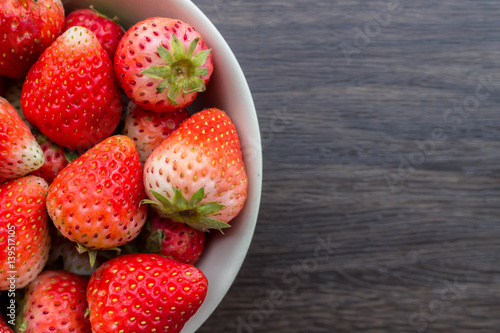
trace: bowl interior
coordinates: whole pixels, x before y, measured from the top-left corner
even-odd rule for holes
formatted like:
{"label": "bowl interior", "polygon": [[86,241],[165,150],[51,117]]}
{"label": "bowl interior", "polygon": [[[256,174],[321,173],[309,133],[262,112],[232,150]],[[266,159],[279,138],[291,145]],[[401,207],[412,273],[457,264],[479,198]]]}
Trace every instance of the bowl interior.
{"label": "bowl interior", "polygon": [[205,252],[197,265],[207,276],[209,283],[208,295],[204,303],[197,313],[187,322],[182,332],[195,332],[216,308],[232,284],[244,260],[254,233],[260,202],[262,175],[262,157],[260,135],[257,117],[252,97],[243,73],[234,55],[224,39],[210,21],[190,0],[65,0],[64,3],[67,13],[73,8],[85,8],[92,4],[97,9],[112,17],[116,15],[125,29],[137,22],[149,17],[158,16],[176,18],[193,25],[204,38],[208,46],[212,49],[214,60],[214,70],[206,91],[198,95],[194,104],[189,108],[192,112],[210,107],[217,107],[227,112],[234,123],[239,134],[249,184],[247,201],[243,210],[231,223],[232,227],[227,230],[223,236],[214,231]]}

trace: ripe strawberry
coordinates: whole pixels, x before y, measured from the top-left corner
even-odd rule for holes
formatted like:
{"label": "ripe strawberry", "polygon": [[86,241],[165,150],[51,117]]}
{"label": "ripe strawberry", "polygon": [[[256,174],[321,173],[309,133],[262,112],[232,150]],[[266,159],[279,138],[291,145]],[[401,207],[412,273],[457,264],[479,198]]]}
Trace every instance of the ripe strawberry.
{"label": "ripe strawberry", "polygon": [[87,290],[87,298],[90,310],[90,319],[93,332],[98,333],[120,332],[124,333],[141,332],[158,332],[175,333],[180,332],[186,322],[200,307],[206,296],[208,284],[206,277],[199,269],[187,264],[179,263],[174,260],[154,254],[130,254],[116,257],[101,265],[91,277]]}
{"label": "ripe strawberry", "polygon": [[64,21],[64,9],[61,0],[2,0],[0,15],[0,56],[0,75],[7,76],[13,78],[22,78],[44,50],[59,36],[62,30]]}
{"label": "ripe strawberry", "polygon": [[44,158],[44,163],[42,167],[32,172],[31,174],[45,179],[48,184],[52,183],[58,173],[71,162],[67,159],[67,154],[64,149],[60,146],[50,141],[46,136],[39,132],[34,130],[33,133],[43,152]]}
{"label": "ripe strawberry", "polygon": [[47,208],[50,216],[58,230],[68,239],[78,243],[89,249],[91,259],[95,259],[95,250],[107,249],[123,245],[137,236],[145,222],[147,215],[147,206],[140,206],[141,201],[145,197],[141,175],[142,167],[133,141],[125,136],[118,135],[109,138],[96,145],[71,163],[59,173],[49,188],[47,199]]}
{"label": "ripe strawberry", "polygon": [[77,9],[66,16],[63,32],[74,26],[82,26],[92,31],[108,54],[111,60],[113,60],[118,43],[124,34],[124,29],[117,23],[118,21],[117,17],[110,19],[94,10],[91,5],[91,9]]}
{"label": "ripe strawberry", "polygon": [[169,18],[153,17],[140,22],[130,28],[121,40],[115,54],[114,65],[116,74],[120,85],[129,98],[135,103],[142,106],[146,109],[157,112],[171,111],[185,107],[192,103],[198,92],[204,91],[213,70],[213,62],[211,53],[201,36],[196,30],[187,23]]}
{"label": "ripe strawberry", "polygon": [[0,182],[10,179],[21,177],[41,167],[44,162],[44,157],[43,152],[27,125],[23,121],[14,108],[4,98],[0,97]]}
{"label": "ripe strawberry", "polygon": [[62,146],[75,150],[85,150],[112,134],[119,122],[122,109],[121,94],[115,79],[111,61],[93,33],[84,27],[73,27],[60,36],[41,56],[30,70],[24,84],[21,99],[23,109],[26,119],[52,141]]}
{"label": "ripe strawberry", "polygon": [[241,153],[239,139],[233,124],[225,112],[213,108],[196,113],[186,121],[159,146],[153,152],[146,162],[144,169],[144,182],[147,195],[152,200],[146,200],[163,216],[168,217],[177,222],[184,222],[196,229],[204,231],[210,228],[220,229],[230,226],[226,224],[239,213],[243,206],[247,195],[247,179]]}
{"label": "ripe strawberry", "polygon": [[142,107],[130,102],[128,106],[128,111],[124,123],[123,133],[135,141],[139,154],[142,163],[145,163],[152,151],[162,143],[164,139],[170,135],[175,129],[179,127],[181,123],[188,119],[191,115],[184,109],[180,109],[173,112],[169,112],[157,113],[144,110]]}
{"label": "ripe strawberry", "polygon": [[87,279],[78,275],[69,272],[61,271],[43,271],[29,286],[26,293],[26,299],[24,309],[24,322],[21,326],[21,331],[25,333],[58,332],[72,332],[76,333],[85,332],[91,333],[90,320],[85,316],[88,305],[86,298]]}
{"label": "ripe strawberry", "polygon": [[14,331],[9,327],[1,316],[0,317],[0,333],[14,333]]}
{"label": "ripe strawberry", "polygon": [[147,233],[147,238],[145,242],[145,248],[148,253],[157,253],[180,262],[193,265],[198,261],[205,247],[205,233],[195,229],[183,223],[174,222],[170,219],[162,217],[152,211],[149,215],[151,223],[151,227]]}
{"label": "ripe strawberry", "polygon": [[46,264],[50,248],[50,239],[45,205],[48,185],[43,179],[35,176],[28,176],[0,184],[0,231],[0,290],[9,290],[14,283],[16,289],[22,288],[36,278]]}

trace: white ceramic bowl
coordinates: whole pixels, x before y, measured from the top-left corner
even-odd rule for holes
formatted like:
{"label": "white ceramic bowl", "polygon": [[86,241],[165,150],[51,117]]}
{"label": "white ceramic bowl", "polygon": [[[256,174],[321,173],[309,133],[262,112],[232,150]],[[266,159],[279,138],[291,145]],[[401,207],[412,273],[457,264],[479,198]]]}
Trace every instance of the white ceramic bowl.
{"label": "white ceramic bowl", "polygon": [[186,22],[195,27],[204,38],[208,46],[213,49],[214,71],[206,91],[198,95],[197,100],[190,110],[200,110],[205,107],[217,107],[227,112],[235,124],[241,141],[243,156],[249,181],[248,196],[244,209],[231,223],[232,227],[226,231],[224,235],[213,235],[205,252],[197,265],[207,276],[209,283],[208,295],[204,303],[195,315],[185,325],[183,333],[195,332],[206,320],[220,303],[235,279],[246,255],[254,233],[260,203],[262,176],[262,156],[260,134],[256,112],[248,85],[236,58],[224,39],[212,23],[192,1],[184,0],[63,0],[65,8],[88,7],[91,3],[96,9],[104,11],[106,14],[118,16],[125,29],[135,23],[148,17],[157,16],[176,18]]}

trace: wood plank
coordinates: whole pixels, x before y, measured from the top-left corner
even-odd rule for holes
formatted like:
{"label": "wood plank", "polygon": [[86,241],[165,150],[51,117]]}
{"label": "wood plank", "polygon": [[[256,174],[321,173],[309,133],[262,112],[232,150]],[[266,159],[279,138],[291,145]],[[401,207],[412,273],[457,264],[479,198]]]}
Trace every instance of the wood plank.
{"label": "wood plank", "polygon": [[234,285],[219,307],[199,332],[404,332],[497,332],[500,325],[500,269],[498,265],[500,257],[500,166],[500,70],[500,8],[497,2],[487,0],[399,1],[349,0],[288,1],[196,0],[196,4],[210,17],[233,49],[246,75],[255,99],[264,143],[264,187],[259,222],[250,252]]}

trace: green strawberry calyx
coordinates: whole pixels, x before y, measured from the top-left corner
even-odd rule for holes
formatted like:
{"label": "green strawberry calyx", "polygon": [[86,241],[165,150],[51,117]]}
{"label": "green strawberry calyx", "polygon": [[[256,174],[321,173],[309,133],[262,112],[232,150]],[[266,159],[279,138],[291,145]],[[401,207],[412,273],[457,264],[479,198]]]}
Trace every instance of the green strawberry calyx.
{"label": "green strawberry calyx", "polygon": [[150,233],[145,243],[145,249],[147,253],[157,253],[161,252],[162,248],[162,243],[163,241],[166,237],[165,233],[160,229]]}
{"label": "green strawberry calyx", "polygon": [[204,186],[195,192],[188,201],[179,189],[173,186],[174,196],[171,202],[160,193],[150,190],[157,201],[146,199],[140,202],[153,205],[161,216],[167,217],[176,222],[185,223],[197,230],[205,232],[211,229],[216,229],[222,232],[222,229],[230,227],[230,224],[208,217],[209,216],[217,213],[226,206],[216,202],[212,202],[200,204],[204,197]]}
{"label": "green strawberry calyx", "polygon": [[174,33],[171,39],[171,52],[162,45],[157,46],[158,55],[166,62],[166,65],[152,66],[140,72],[150,77],[163,80],[156,88],[158,93],[162,93],[167,89],[167,96],[170,103],[174,105],[177,104],[176,99],[179,95],[181,91],[186,94],[197,92],[203,92],[205,89],[205,83],[202,77],[208,75],[208,69],[201,67],[206,61],[212,49],[200,51],[194,54],[200,38],[196,38],[190,43],[187,52],[182,43]]}
{"label": "green strawberry calyx", "polygon": [[[89,257],[90,266],[93,267],[96,261],[99,250],[90,249],[79,243],[76,243],[76,248],[78,252],[78,253],[82,254],[86,252],[88,253]],[[113,248],[109,248],[102,250],[105,251],[117,251],[119,254],[122,250],[118,247],[111,247]]]}
{"label": "green strawberry calyx", "polygon": [[100,17],[111,20],[114,23],[118,25],[119,25],[123,32],[125,32],[124,28],[119,24],[119,18],[116,16],[115,16],[112,18],[109,17],[95,9],[93,5],[90,5],[89,7],[94,13]]}

